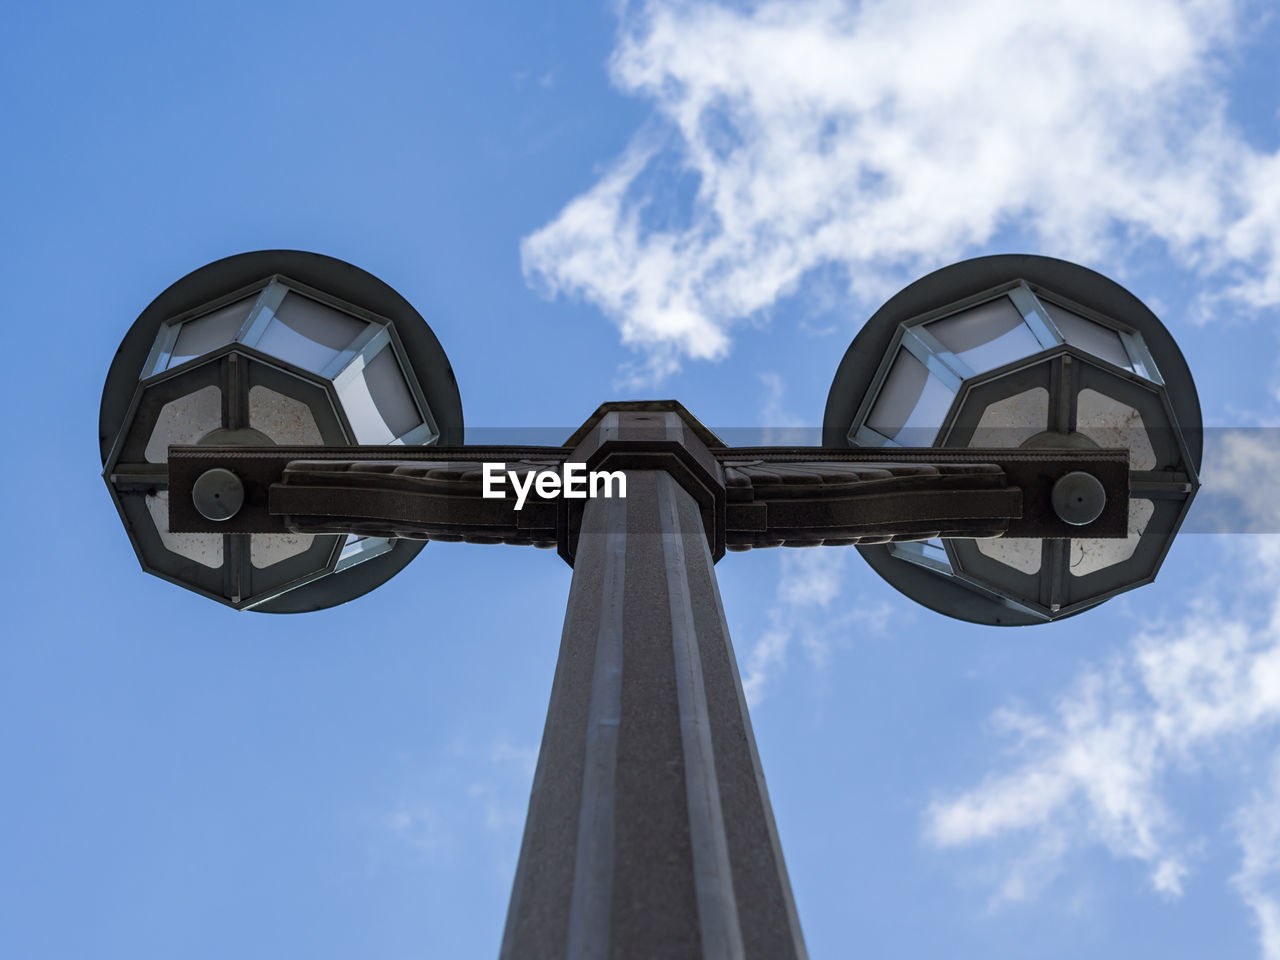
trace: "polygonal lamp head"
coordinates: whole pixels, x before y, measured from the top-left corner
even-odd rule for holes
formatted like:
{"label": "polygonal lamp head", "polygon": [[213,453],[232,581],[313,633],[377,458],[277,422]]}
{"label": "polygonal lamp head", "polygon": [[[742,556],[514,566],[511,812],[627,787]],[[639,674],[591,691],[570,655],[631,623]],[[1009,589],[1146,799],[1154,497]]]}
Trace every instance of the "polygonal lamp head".
{"label": "polygonal lamp head", "polygon": [[[1046,257],[1012,255],[978,258],[944,268],[910,285],[881,308],[857,335],[840,366],[828,400],[824,426],[824,445],[1044,448],[1126,447],[1130,458],[1129,536],[1125,539],[1024,540],[1007,538],[899,543],[859,547],[875,569],[901,591],[937,611],[963,619],[992,624],[1036,624],[1074,614],[1154,578],[1197,489],[1201,452],[1201,422],[1197,395],[1186,362],[1162,323],[1138,300],[1114,282],[1083,267]],[[1060,515],[1088,516],[1097,493],[1080,478],[1054,492]]]}
{"label": "polygonal lamp head", "polygon": [[[458,389],[443,349],[421,316],[391,288],[363,270],[334,258],[296,251],[264,251],[231,257],[198,269],[163,292],[133,324],[115,357],[104,390],[100,418],[100,442],[105,478],[144,570],[237,608],[271,612],[298,612],[331,606],[363,594],[401,570],[423,546],[421,542],[331,535],[171,533],[168,528],[167,451],[172,443],[313,446],[462,443],[463,423]],[[234,491],[213,484],[197,507],[216,512]]]}

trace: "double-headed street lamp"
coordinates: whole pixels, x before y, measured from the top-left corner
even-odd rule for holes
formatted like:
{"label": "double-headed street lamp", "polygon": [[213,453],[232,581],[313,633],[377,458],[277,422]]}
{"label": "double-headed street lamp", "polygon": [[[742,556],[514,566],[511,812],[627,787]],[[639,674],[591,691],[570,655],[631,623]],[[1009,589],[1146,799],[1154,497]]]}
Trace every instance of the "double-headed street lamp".
{"label": "double-headed street lamp", "polygon": [[318,609],[358,597],[398,572],[428,539],[554,547],[574,569],[556,672],[502,946],[502,957],[804,957],[805,951],[713,569],[727,551],[782,545],[857,545],[878,572],[910,597],[951,616],[993,624],[1043,622],[1076,613],[1153,577],[1199,483],[1199,408],[1186,363],[1159,321],[1121,287],[1081,267],[1041,257],[988,257],[948,267],[908,287],[871,318],[841,363],[827,406],[822,447],[729,447],[674,401],[603,404],[562,446],[464,446],[458,390],[443,350],[415,310],[386,285],[349,264],[314,254],[271,250],[229,258],[202,268],[165,290],[130,329],[108,376],[100,418],[104,475],[144,569],[237,608],[283,613]]}

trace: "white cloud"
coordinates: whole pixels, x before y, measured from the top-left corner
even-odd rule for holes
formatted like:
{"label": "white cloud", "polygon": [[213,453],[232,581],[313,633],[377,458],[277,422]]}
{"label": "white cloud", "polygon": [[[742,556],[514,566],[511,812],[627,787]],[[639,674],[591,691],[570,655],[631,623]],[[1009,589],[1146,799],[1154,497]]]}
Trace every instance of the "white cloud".
{"label": "white cloud", "polygon": [[803,419],[789,412],[784,405],[785,385],[783,377],[775,372],[762,372],[758,377],[764,389],[760,410],[761,436],[757,439],[753,438],[750,442],[768,445],[813,445],[821,442],[820,432],[805,424]]}
{"label": "white cloud", "polygon": [[1203,487],[1194,517],[1195,529],[1216,532],[1251,533],[1280,533],[1280,431],[1271,426],[1236,429],[1211,429],[1205,431],[1206,446],[1202,479]]}
{"label": "white cloud", "polygon": [[498,736],[485,748],[461,739],[455,741],[448,757],[407,773],[395,803],[380,818],[383,827],[396,840],[414,853],[436,861],[447,861],[461,855],[474,856],[476,851],[459,849],[459,837],[473,836],[480,830],[492,837],[495,872],[507,881],[514,866],[515,844],[509,842],[519,835],[527,809],[529,790],[538,756],[535,746],[514,744],[509,738]]}
{"label": "white cloud", "polygon": [[762,444],[803,444],[810,441],[805,432],[805,426],[802,420],[786,411],[783,404],[785,385],[782,376],[775,372],[766,372],[758,375],[765,392],[760,414],[760,420],[763,428],[761,440]]}
{"label": "white cloud", "polygon": [[474,782],[467,787],[467,796],[473,806],[473,810],[481,812],[485,829],[491,833],[499,834],[519,829],[523,825],[526,811],[524,806],[509,801],[494,784],[485,782]]}
{"label": "white cloud", "polygon": [[763,700],[766,681],[785,663],[791,632],[781,618],[775,617],[770,613],[768,627],[753,647],[747,659],[743,688],[748,705],[754,709]]}
{"label": "white cloud", "polygon": [[493,744],[490,755],[492,763],[496,766],[512,765],[512,769],[519,775],[530,781],[534,777],[538,755],[536,746],[515,746],[505,739],[498,739]]}
{"label": "white cloud", "polygon": [[767,686],[785,666],[788,653],[793,641],[800,643],[811,663],[818,669],[825,668],[835,648],[847,642],[854,631],[881,633],[885,630],[891,611],[887,604],[871,605],[857,600],[849,602],[849,611],[833,616],[830,612],[834,600],[851,596],[843,578],[851,548],[817,547],[783,551],[780,557],[776,602],[766,613],[766,628],[747,656],[743,684],[748,704],[756,707],[763,699]]}
{"label": "white cloud", "polygon": [[[1280,305],[1280,156],[1251,147],[1225,119],[1222,55],[1248,27],[1246,5],[1228,0],[1080,0],[1034,3],[1004,0],[869,0],[858,5],[830,0],[772,0],[741,11],[714,4],[653,0],[625,16],[610,68],[619,89],[651,101],[656,115],[594,184],[521,244],[525,274],[551,294],[579,295],[601,307],[645,360],[638,375],[660,380],[685,358],[712,360],[727,354],[733,323],[770,308],[815,269],[833,265],[848,272],[850,294],[866,299],[885,297],[909,276],[974,251],[1010,227],[1056,255],[1123,266],[1123,246],[1155,238],[1182,264],[1219,283],[1213,295],[1256,307]],[[697,192],[685,210],[672,210],[675,184],[682,176]]]}
{"label": "white cloud", "polygon": [[1255,919],[1265,960],[1280,960],[1280,755],[1276,756],[1270,783],[1241,810],[1236,822],[1237,836],[1242,852],[1241,868],[1232,880]]}
{"label": "white cloud", "polygon": [[815,630],[831,628],[816,626],[817,615],[826,610],[839,592],[841,578],[847,557],[847,550],[820,547],[784,552],[780,558],[780,570],[776,604],[766,612],[767,627],[747,658],[743,685],[748,704],[754,706],[762,700],[766,684],[785,664],[787,652],[794,637],[809,638],[810,648],[823,641],[814,638]]}
{"label": "white cloud", "polygon": [[440,847],[445,837],[439,813],[431,806],[420,803],[410,803],[406,801],[399,804],[385,819],[386,826],[397,838],[414,849],[425,854],[434,854]]}
{"label": "white cloud", "polygon": [[839,594],[847,551],[832,549],[806,550],[800,554],[783,555],[782,562],[783,574],[778,587],[778,596],[783,604],[802,610],[827,607]]}
{"label": "white cloud", "polygon": [[[1153,889],[1168,896],[1180,896],[1200,841],[1188,836],[1166,800],[1171,772],[1203,771],[1217,757],[1255,744],[1280,726],[1280,600],[1274,588],[1280,573],[1280,538],[1252,537],[1244,545],[1228,543],[1222,551],[1236,556],[1191,604],[1185,620],[1150,627],[1106,666],[1085,668],[1047,716],[1006,709],[995,714],[995,727],[1013,742],[1011,767],[988,775],[978,786],[932,804],[926,814],[925,835],[938,846],[949,847],[1020,837],[1043,872],[1051,876],[1071,847],[1097,842],[1116,856],[1144,862]],[[1270,801],[1257,801],[1238,816],[1240,841],[1245,853],[1235,884],[1258,919],[1268,960],[1280,960],[1280,904],[1273,884],[1280,859],[1280,779],[1275,780]],[[1020,899],[1038,892],[1016,882],[996,898]],[[1268,894],[1263,882],[1269,876],[1273,886]]]}

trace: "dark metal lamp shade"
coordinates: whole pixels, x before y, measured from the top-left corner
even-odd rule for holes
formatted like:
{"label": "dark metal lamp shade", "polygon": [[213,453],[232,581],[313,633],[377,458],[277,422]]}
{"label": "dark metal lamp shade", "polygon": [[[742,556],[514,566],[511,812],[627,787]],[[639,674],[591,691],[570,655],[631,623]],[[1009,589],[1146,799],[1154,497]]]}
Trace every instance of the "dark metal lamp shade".
{"label": "dark metal lamp shade", "polygon": [[[334,258],[294,251],[262,251],[219,260],[184,277],[159,296],[134,323],[116,355],[104,389],[99,425],[103,474],[144,570],[237,608],[289,613],[322,608],[357,597],[393,576],[422,548],[421,542],[337,535],[170,533],[168,521],[167,454],[170,444],[327,445],[413,445],[462,442],[462,411],[457,386],[442,347],[417,312],[391,288],[364,271]],[[215,510],[221,491],[212,491],[209,506]]]}
{"label": "dark metal lamp shade", "polygon": [[[828,401],[824,424],[824,445],[1045,448],[1077,447],[1128,448],[1130,461],[1130,536],[1125,539],[1016,540],[1010,539],[930,541],[859,547],[876,571],[913,599],[950,616],[990,624],[1031,624],[1071,615],[1153,579],[1198,487],[1201,447],[1199,403],[1187,364],[1166,329],[1143,304],[1117,284],[1086,268],[1046,257],[1009,255],[979,258],[946,267],[910,285],[881,308],[857,336],[840,365]],[[1088,489],[1070,490],[1073,506],[1087,512]]]}

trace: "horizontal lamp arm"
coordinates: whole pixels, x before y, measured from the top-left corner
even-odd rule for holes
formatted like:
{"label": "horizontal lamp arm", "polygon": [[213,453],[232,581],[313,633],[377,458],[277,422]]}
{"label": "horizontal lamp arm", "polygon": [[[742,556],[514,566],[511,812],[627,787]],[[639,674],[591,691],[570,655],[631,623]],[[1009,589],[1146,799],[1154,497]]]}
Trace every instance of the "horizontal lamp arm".
{"label": "horizontal lamp arm", "polygon": [[[1125,450],[892,449],[800,447],[722,448],[713,451],[723,476],[723,526],[726,548],[736,550],[782,545],[863,544],[942,537],[1123,537],[1127,534],[1128,460]],[[341,533],[437,540],[553,546],[565,539],[572,522],[569,501],[558,495],[540,496],[529,473],[563,473],[572,448],[519,446],[407,447],[314,447],[174,446],[169,449],[170,527],[174,532],[272,533]],[[1085,527],[1063,523],[1050,502],[1053,485],[1065,474],[1083,471],[1098,479],[1107,497],[1103,513]],[[243,505],[227,519],[212,520],[195,508],[193,494],[197,481],[211,470],[231,472],[243,486]],[[501,499],[484,497],[485,463],[502,463]],[[519,510],[513,488],[517,483],[528,491]]]}

